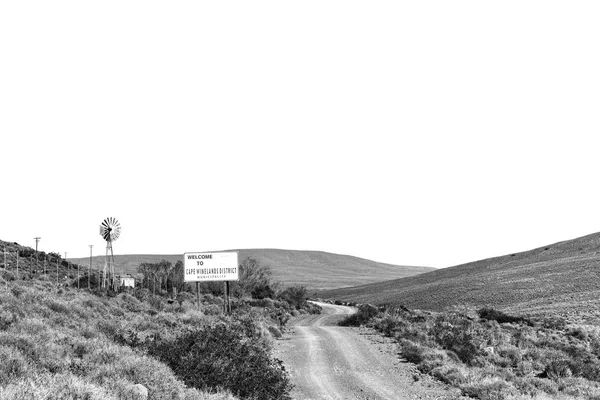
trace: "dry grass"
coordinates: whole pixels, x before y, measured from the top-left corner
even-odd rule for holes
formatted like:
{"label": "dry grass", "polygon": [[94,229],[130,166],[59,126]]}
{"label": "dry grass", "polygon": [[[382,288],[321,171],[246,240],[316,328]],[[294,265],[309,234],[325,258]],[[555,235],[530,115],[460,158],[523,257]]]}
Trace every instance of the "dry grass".
{"label": "dry grass", "polygon": [[574,323],[600,323],[600,270],[597,266],[600,262],[600,233],[543,247],[529,251],[474,262],[402,279],[321,293],[321,297],[353,302],[377,304],[402,305],[413,308],[441,311],[447,307],[462,304],[478,307],[489,306],[525,316],[556,315]]}
{"label": "dry grass", "polygon": [[[271,267],[274,281],[281,282],[285,285],[302,285],[311,290],[347,287],[405,277],[423,273],[434,269],[429,267],[407,266],[400,266],[387,264],[350,256],[316,251],[304,251],[269,249],[249,249],[247,250],[239,250],[239,261],[243,260],[249,257],[260,261],[262,265]],[[182,255],[118,255],[115,262],[122,267],[123,272],[135,274],[140,263],[144,262],[155,263],[165,259],[173,263],[182,259]],[[80,262],[85,265],[89,259],[73,259],[74,262]]]}
{"label": "dry grass", "polygon": [[[125,305],[135,304],[136,299],[121,295],[112,301],[88,294],[66,289],[59,295],[49,282],[10,282],[8,289],[0,289],[0,398],[24,399],[122,399],[126,397],[134,384],[142,384],[148,388],[151,399],[234,399],[227,393],[210,394],[186,387],[166,365],[127,346],[117,344],[112,335],[118,334],[122,322],[139,321],[142,316],[127,309]],[[161,322],[159,317],[157,324],[163,326],[168,322]],[[145,320],[151,319],[146,313]]]}
{"label": "dry grass", "polygon": [[[394,308],[388,308],[366,322],[388,336],[395,338],[399,342],[400,353],[407,361],[415,364],[420,371],[461,389],[464,395],[484,400],[491,399],[600,399],[600,328],[595,326],[562,324],[550,327],[548,321],[538,321],[532,326],[531,321],[522,320],[518,323],[499,323],[495,320],[511,320],[510,316],[488,310],[475,311],[463,306],[460,311],[442,313]],[[494,319],[492,320],[479,318],[480,314]]]}

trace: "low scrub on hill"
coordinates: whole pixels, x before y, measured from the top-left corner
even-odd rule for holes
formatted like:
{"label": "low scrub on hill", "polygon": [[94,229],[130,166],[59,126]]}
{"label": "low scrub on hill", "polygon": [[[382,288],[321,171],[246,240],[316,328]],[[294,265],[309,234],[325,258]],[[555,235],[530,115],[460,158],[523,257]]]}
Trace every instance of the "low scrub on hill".
{"label": "low scrub on hill", "polygon": [[534,321],[525,318],[508,315],[500,311],[488,308],[478,310],[460,309],[443,313],[409,310],[403,307],[388,307],[380,309],[367,305],[359,306],[359,312],[341,323],[348,325],[368,325],[397,340],[402,356],[408,361],[416,364],[419,370],[453,386],[459,387],[466,396],[482,399],[584,399],[600,400],[600,327],[568,324],[558,318]]}
{"label": "low scrub on hill", "polygon": [[52,282],[34,280],[6,282],[0,279],[0,398],[47,399],[67,398],[76,399],[128,399],[135,384],[142,384],[148,389],[150,399],[206,399],[213,400],[254,399],[288,399],[291,386],[287,373],[279,361],[272,357],[271,339],[281,335],[281,329],[292,314],[300,312],[285,302],[271,299],[255,300],[234,299],[232,316],[223,313],[223,299],[208,294],[202,296],[199,310],[195,303],[196,297],[182,294],[176,301],[152,295],[145,289],[108,296],[95,294],[66,287],[59,288]]}
{"label": "low scrub on hill", "polygon": [[128,347],[120,345],[105,333],[117,325],[120,320],[134,316],[122,304],[122,299],[109,300],[69,290],[59,293],[51,282],[30,282],[2,283],[0,294],[0,399],[120,399],[127,398],[135,384],[142,384],[148,389],[151,399],[234,399],[231,395],[222,391],[212,394],[187,387],[163,362]]}

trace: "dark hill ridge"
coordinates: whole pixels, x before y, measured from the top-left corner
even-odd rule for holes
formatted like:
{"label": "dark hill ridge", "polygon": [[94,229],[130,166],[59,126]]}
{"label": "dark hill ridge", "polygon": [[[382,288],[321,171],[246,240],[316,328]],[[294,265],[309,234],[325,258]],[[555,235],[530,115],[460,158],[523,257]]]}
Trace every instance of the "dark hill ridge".
{"label": "dark hill ridge", "polygon": [[320,293],[322,297],[348,301],[402,305],[412,308],[439,310],[456,305],[490,306],[525,315],[559,314],[576,319],[600,320],[600,253],[600,232],[575,239],[561,242],[527,251],[468,263],[407,278]]}
{"label": "dark hill ridge", "polygon": [[[239,262],[249,257],[259,260],[262,265],[269,266],[273,273],[273,279],[287,285],[304,285],[309,289],[330,289],[348,287],[410,276],[434,270],[430,267],[408,266],[401,266],[377,262],[352,256],[316,251],[286,250],[273,249],[244,249],[239,251]],[[121,272],[135,274],[141,262],[158,262],[164,258],[173,263],[184,259],[182,254],[175,255],[115,255],[115,261]],[[70,259],[68,260],[85,265],[89,264],[89,258]],[[95,256],[92,263],[100,266],[104,261],[104,256]]]}
{"label": "dark hill ridge", "polygon": [[[77,265],[69,261],[64,260],[59,253],[52,252],[46,253],[40,250],[37,254],[33,248],[27,246],[23,246],[15,242],[8,242],[0,240],[0,275],[3,279],[11,281],[15,279],[21,279],[25,280],[38,279],[54,282],[58,281],[60,284],[69,283],[77,279],[78,269]],[[79,271],[81,277],[88,270],[82,265]],[[6,250],[6,258],[3,254]],[[5,258],[6,260],[6,266],[4,263]]]}

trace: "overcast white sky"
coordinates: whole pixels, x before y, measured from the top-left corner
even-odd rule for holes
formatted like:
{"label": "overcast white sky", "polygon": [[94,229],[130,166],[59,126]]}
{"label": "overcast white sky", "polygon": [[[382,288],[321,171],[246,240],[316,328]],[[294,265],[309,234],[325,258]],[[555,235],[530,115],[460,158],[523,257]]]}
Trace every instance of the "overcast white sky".
{"label": "overcast white sky", "polygon": [[1,239],[35,247],[34,236],[40,236],[39,249],[81,257],[105,250],[97,227],[105,217],[117,217],[123,228],[114,253],[164,253],[251,248],[307,249],[347,254],[389,263],[442,267],[523,250],[600,231],[600,23],[599,1],[250,1],[118,1],[93,2],[71,1],[7,1],[0,4],[0,95]]}

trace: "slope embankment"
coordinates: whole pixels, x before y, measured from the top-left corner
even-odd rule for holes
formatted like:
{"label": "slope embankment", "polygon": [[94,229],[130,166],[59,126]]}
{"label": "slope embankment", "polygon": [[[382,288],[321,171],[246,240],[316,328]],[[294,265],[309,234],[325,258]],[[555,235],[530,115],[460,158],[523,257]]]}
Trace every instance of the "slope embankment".
{"label": "slope embankment", "polygon": [[406,278],[371,284],[321,292],[320,297],[362,303],[401,305],[411,308],[439,310],[458,305],[483,306],[493,306],[507,311],[531,316],[559,314],[571,319],[589,322],[600,320],[600,232],[572,240],[561,242],[527,251],[473,262],[430,272]]}

